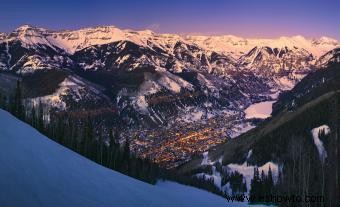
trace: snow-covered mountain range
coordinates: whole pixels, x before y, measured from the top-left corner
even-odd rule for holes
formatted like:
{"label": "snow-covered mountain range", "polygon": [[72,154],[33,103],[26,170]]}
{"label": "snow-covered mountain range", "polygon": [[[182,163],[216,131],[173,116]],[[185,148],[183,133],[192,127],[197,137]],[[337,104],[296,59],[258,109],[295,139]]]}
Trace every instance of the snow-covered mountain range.
{"label": "snow-covered mountain range", "polygon": [[[41,47],[45,49],[51,49],[55,52],[71,55],[86,48],[118,42],[126,41],[131,42],[141,47],[151,49],[158,53],[169,54],[175,55],[182,50],[191,50],[197,56],[201,56],[199,61],[207,61],[206,66],[210,69],[215,68],[211,64],[214,60],[213,56],[223,55],[227,60],[228,64],[232,65],[227,69],[234,69],[234,66],[239,66],[238,61],[242,65],[246,65],[246,68],[256,68],[259,64],[249,60],[258,60],[262,58],[256,56],[272,56],[281,59],[286,59],[294,62],[298,61],[297,66],[288,65],[283,67],[292,68],[301,67],[308,68],[311,63],[327,52],[339,46],[339,42],[334,39],[326,37],[322,37],[318,39],[307,39],[301,36],[285,37],[281,37],[277,39],[247,39],[229,35],[227,36],[187,36],[172,34],[157,34],[149,30],[138,31],[126,30],[122,30],[113,26],[87,28],[71,31],[52,31],[42,28],[34,27],[27,25],[23,25],[9,34],[1,33],[0,38],[0,42],[4,43],[21,42],[23,47],[27,49]],[[175,61],[176,68],[180,70],[186,65],[179,61]],[[53,55],[54,60],[61,61],[57,55]],[[30,61],[40,59],[37,57],[30,57]],[[273,62],[273,60],[267,58],[264,62]],[[26,67],[39,67],[36,65],[28,65],[27,63]],[[126,57],[119,62],[123,62],[129,58]],[[301,57],[305,57],[304,61],[301,61]],[[165,64],[161,62],[156,63],[160,65]],[[13,63],[6,66],[13,67]],[[4,69],[6,64],[2,62]],[[182,59],[178,55],[177,59]],[[88,64],[86,68],[91,68]],[[280,64],[281,68],[284,65]]]}
{"label": "snow-covered mountain range", "polygon": [[[290,89],[307,74],[327,64],[331,61],[339,61],[339,58],[332,58],[336,52],[330,52],[339,46],[339,41],[324,36],[318,39],[308,39],[301,36],[287,37],[281,37],[277,39],[249,39],[232,36],[188,36],[172,34],[158,34],[148,30],[139,31],[123,30],[113,26],[94,27],[70,31],[52,31],[47,29],[24,25],[8,34],[0,34],[0,70],[12,72],[26,79],[33,78],[38,71],[58,71],[67,79],[68,84],[64,84],[63,79],[53,85],[47,84],[51,89],[52,93],[43,93],[28,97],[34,99],[39,98],[51,104],[57,100],[56,106],[60,111],[71,107],[69,92],[77,95],[73,102],[89,101],[84,92],[89,91],[95,100],[105,100],[105,106],[112,105],[117,111],[129,124],[164,125],[170,124],[184,116],[202,114],[198,119],[214,116],[219,111],[233,111],[239,112],[239,117],[244,117],[243,110],[251,104],[257,102],[274,100],[280,91]],[[84,89],[82,95],[74,90]],[[90,86],[85,91],[84,84]],[[49,76],[47,72],[43,76]]]}
{"label": "snow-covered mountain range", "polygon": [[106,44],[124,40],[133,42],[136,44],[146,46],[152,43],[164,49],[174,45],[179,41],[195,44],[200,47],[209,50],[221,53],[230,53],[236,58],[245,54],[255,47],[268,47],[281,49],[286,47],[291,48],[302,48],[308,51],[315,57],[319,57],[330,50],[339,45],[339,41],[335,39],[327,37],[322,37],[318,39],[308,39],[302,36],[282,37],[275,39],[243,38],[231,35],[213,36],[191,36],[171,34],[159,34],[155,33],[150,30],[135,31],[131,30],[123,30],[113,26],[104,26],[74,30],[54,31],[28,25],[23,25],[9,34],[4,33],[0,33],[0,41],[19,39],[23,42],[28,45],[45,44],[54,47],[61,48],[71,54],[90,46]]}
{"label": "snow-covered mountain range", "polygon": [[339,41],[335,39],[327,37],[322,37],[318,39],[308,39],[302,36],[282,37],[271,39],[249,38],[243,38],[231,35],[225,36],[187,36],[186,38],[202,47],[219,52],[225,53],[229,53],[235,56],[235,57],[239,57],[245,54],[252,49],[256,47],[266,47],[282,49],[287,47],[292,49],[295,48],[300,48],[304,49],[308,51],[315,57],[319,57],[328,51],[339,45]]}

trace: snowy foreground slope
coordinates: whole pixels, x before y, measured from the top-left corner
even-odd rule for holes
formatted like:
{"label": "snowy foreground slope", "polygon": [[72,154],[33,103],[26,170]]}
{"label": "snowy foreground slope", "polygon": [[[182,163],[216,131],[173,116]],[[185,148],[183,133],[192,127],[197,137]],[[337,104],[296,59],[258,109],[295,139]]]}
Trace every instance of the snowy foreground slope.
{"label": "snowy foreground slope", "polygon": [[186,186],[170,182],[160,182],[155,186],[139,181],[103,167],[69,150],[45,137],[28,125],[18,120],[8,113],[0,109],[0,195],[0,205],[3,207],[21,207],[54,206],[58,207],[67,206],[80,206],[84,207],[89,206],[118,206],[122,207],[127,206],[155,206],[159,207],[164,206],[212,206],[216,207],[221,206],[245,206],[248,204],[242,203],[229,203],[223,198],[201,190]]}

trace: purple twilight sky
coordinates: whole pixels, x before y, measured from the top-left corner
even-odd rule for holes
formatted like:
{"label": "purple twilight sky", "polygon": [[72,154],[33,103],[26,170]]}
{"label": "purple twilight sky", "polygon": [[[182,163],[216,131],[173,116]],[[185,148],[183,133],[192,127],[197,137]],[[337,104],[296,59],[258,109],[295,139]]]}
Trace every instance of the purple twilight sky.
{"label": "purple twilight sky", "polygon": [[339,22],[340,16],[340,0],[334,0],[219,0],[173,0],[169,1],[153,0],[74,0],[43,1],[39,0],[9,0],[1,2],[0,23],[0,32],[9,32],[23,24],[28,24],[53,29],[74,29],[91,26],[108,25],[114,25],[120,28],[139,29],[151,29],[157,32],[166,33],[195,34],[231,34],[246,37],[271,37],[301,35],[309,37],[329,36],[340,40],[340,26]]}

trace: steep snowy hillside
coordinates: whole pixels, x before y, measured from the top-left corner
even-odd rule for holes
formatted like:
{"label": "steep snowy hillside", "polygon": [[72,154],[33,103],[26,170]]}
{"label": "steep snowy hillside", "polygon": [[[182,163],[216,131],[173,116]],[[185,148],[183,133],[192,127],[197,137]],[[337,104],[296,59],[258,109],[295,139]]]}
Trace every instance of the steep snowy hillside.
{"label": "steep snowy hillside", "polygon": [[[221,197],[193,188],[169,182],[161,182],[154,186],[142,182],[105,168],[92,162],[81,156],[57,144],[40,134],[34,129],[18,120],[5,111],[0,110],[0,144],[1,148],[0,153],[0,202],[2,207],[29,206],[54,206],[58,207],[75,206],[112,206],[117,205],[122,207],[137,206],[153,206],[157,207],[168,206],[225,206],[229,204]],[[233,203],[232,206],[246,206],[246,203]]]}
{"label": "steep snowy hillside", "polygon": [[269,76],[275,74],[289,73],[291,70],[295,70],[295,73],[303,73],[309,70],[313,67],[312,63],[313,57],[308,51],[302,48],[296,48],[288,49],[288,47],[281,48],[259,47],[254,47],[250,52],[242,56],[239,61],[240,67],[244,67],[257,73]]}
{"label": "steep snowy hillside", "polygon": [[321,67],[325,67],[329,65],[330,64],[336,63],[340,63],[340,47],[331,50],[320,57],[316,64],[317,65]]}

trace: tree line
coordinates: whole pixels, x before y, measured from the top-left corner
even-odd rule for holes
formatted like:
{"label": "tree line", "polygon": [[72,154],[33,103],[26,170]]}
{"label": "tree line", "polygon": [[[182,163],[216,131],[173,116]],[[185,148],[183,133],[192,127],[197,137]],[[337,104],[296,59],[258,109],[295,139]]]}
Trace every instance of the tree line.
{"label": "tree line", "polygon": [[7,110],[13,115],[29,124],[47,137],[64,146],[84,156],[97,163],[114,170],[152,184],[156,183],[159,174],[158,172],[160,168],[155,164],[148,160],[138,158],[134,154],[130,152],[130,145],[128,139],[123,143],[120,142],[118,134],[114,132],[112,128],[108,129],[102,125],[95,123],[89,115],[85,118],[71,116],[67,113],[54,113],[47,111],[42,102],[32,104],[32,106],[28,106],[24,104],[24,100],[22,95],[21,82],[17,81],[16,87],[12,95],[7,95],[0,93],[0,108]]}

